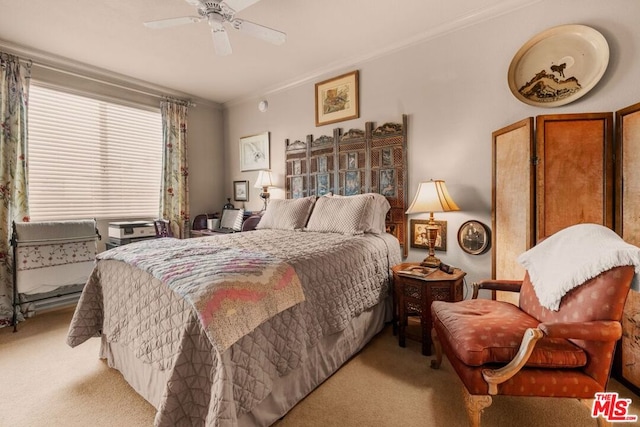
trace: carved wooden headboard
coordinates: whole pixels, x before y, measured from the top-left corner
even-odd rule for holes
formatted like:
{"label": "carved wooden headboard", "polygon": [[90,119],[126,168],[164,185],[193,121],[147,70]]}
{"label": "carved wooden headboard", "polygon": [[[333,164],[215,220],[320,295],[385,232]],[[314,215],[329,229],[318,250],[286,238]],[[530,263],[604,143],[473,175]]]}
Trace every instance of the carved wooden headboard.
{"label": "carved wooden headboard", "polygon": [[319,196],[331,192],[342,195],[351,195],[374,192],[384,195],[392,206],[386,218],[387,231],[396,236],[402,245],[404,258],[408,253],[407,224],[406,210],[407,206],[407,116],[403,114],[402,123],[387,123],[375,128],[373,122],[366,122],[364,130],[352,129],[343,134],[340,128],[334,129],[332,136],[324,135],[314,139],[312,135],[306,136],[306,141],[296,140],[291,143],[286,139],[286,162],[285,185],[287,198],[297,198],[315,195]]}

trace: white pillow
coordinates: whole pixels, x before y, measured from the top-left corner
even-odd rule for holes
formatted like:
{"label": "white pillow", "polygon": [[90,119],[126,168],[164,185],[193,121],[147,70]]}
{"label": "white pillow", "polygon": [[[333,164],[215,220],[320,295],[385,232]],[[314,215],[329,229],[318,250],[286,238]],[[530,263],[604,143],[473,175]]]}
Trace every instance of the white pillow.
{"label": "white pillow", "polygon": [[391,207],[386,197],[378,193],[365,193],[360,195],[347,196],[335,195],[331,197],[340,198],[355,198],[364,197],[373,199],[366,213],[363,218],[365,233],[381,234],[386,232],[386,215]]}
{"label": "white pillow", "polygon": [[303,229],[306,224],[313,207],[316,200],[316,196],[294,199],[271,199],[265,212],[255,229],[270,229],[293,230]]}
{"label": "white pillow", "polygon": [[367,218],[370,205],[373,201],[373,197],[323,197],[318,199],[307,224],[306,230],[318,232],[330,232],[346,234],[350,235],[363,234],[370,224]]}

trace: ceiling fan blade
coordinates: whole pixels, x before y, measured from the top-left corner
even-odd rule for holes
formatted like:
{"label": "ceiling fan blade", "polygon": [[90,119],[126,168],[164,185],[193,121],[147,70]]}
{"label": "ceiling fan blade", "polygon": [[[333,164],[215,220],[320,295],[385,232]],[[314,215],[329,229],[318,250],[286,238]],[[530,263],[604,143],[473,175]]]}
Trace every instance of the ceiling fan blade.
{"label": "ceiling fan blade", "polygon": [[222,26],[216,27],[212,26],[211,28],[214,47],[216,54],[220,56],[226,56],[231,54],[232,50],[228,35],[224,28]]}
{"label": "ceiling fan blade", "polygon": [[[227,7],[231,9],[236,13],[258,2],[260,0],[225,0],[221,3],[226,3]],[[197,0],[193,0],[191,1],[195,1]]]}
{"label": "ceiling fan blade", "polygon": [[205,7],[204,2],[200,0],[184,0],[188,3],[193,6],[197,8],[200,8]]}
{"label": "ceiling fan blade", "polygon": [[239,19],[234,19],[231,23],[234,28],[253,36],[277,45],[283,44],[286,40],[286,34],[280,31],[269,28],[252,22]]}
{"label": "ceiling fan blade", "polygon": [[159,29],[186,24],[195,23],[199,22],[203,18],[191,16],[186,17],[182,17],[166,19],[161,20],[144,22],[144,25],[149,28],[155,29]]}

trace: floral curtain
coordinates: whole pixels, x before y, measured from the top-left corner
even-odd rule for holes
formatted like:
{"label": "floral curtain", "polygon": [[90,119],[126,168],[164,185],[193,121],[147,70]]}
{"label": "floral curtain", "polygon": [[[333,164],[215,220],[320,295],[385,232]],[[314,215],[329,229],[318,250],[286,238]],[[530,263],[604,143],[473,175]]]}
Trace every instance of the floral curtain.
{"label": "floral curtain", "polygon": [[181,238],[189,238],[189,209],[188,186],[187,143],[187,113],[188,105],[182,101],[168,100],[163,100],[161,104],[161,110],[163,125],[163,141],[164,145],[163,162],[163,173],[160,200],[160,214],[162,218],[170,221],[173,236]]}
{"label": "floral curtain", "polygon": [[[13,297],[13,286],[12,249],[10,243],[13,221],[28,221],[27,174],[27,105],[30,71],[30,65],[23,65],[18,57],[0,52],[0,215],[0,327],[11,325],[13,313],[12,305]],[[22,316],[19,312],[20,320]]]}

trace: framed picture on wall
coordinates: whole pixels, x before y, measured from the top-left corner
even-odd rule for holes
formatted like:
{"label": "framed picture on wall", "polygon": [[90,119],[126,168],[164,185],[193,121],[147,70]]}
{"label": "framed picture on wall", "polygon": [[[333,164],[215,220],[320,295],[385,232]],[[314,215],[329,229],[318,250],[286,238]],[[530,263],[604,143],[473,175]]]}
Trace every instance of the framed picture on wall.
{"label": "framed picture on wall", "polygon": [[265,132],[260,134],[240,138],[240,167],[241,171],[263,170],[270,169],[270,147],[269,132]]}
{"label": "framed picture on wall", "polygon": [[234,201],[249,201],[249,181],[234,181]]}
{"label": "framed picture on wall", "polygon": [[[427,227],[429,220],[412,219],[410,222],[410,243],[411,247],[422,249],[428,249],[429,247],[427,237]],[[443,221],[435,220],[436,225],[438,226],[438,230],[434,248],[434,250],[442,251],[446,251],[447,241],[446,237],[447,235],[447,222]]]}
{"label": "framed picture on wall", "polygon": [[315,102],[316,126],[320,126],[332,123],[353,119],[359,117],[359,105],[358,70],[338,76],[334,78],[320,82],[315,85]]}

